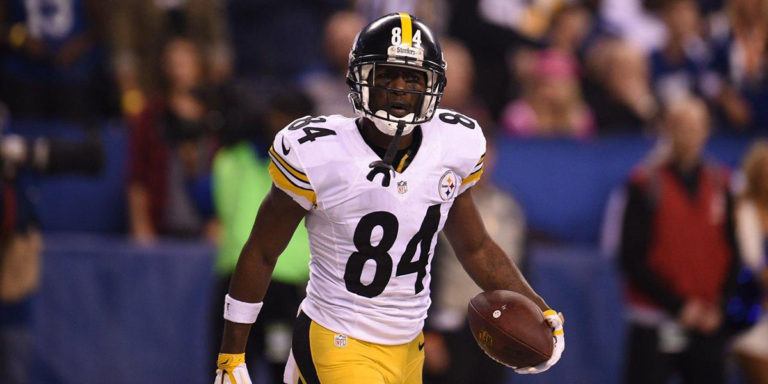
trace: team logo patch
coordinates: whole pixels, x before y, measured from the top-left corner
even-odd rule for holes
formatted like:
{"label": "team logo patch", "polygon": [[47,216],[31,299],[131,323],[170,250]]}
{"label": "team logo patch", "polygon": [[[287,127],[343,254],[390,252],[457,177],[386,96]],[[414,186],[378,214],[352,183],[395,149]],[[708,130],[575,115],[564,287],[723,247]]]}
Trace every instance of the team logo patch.
{"label": "team logo patch", "polygon": [[346,335],[338,334],[337,333],[334,337],[334,345],[338,348],[343,348],[347,346],[347,339]]}
{"label": "team logo patch", "polygon": [[408,190],[407,181],[398,181],[397,185],[397,189],[399,194],[405,194]]}
{"label": "team logo patch", "polygon": [[445,201],[450,200],[456,193],[458,185],[458,180],[455,173],[451,170],[447,170],[441,178],[438,186],[440,197]]}
{"label": "team logo patch", "polygon": [[424,49],[419,47],[410,47],[406,45],[393,45],[389,47],[387,52],[389,57],[400,57],[404,56],[408,58],[414,59],[419,62],[424,60]]}

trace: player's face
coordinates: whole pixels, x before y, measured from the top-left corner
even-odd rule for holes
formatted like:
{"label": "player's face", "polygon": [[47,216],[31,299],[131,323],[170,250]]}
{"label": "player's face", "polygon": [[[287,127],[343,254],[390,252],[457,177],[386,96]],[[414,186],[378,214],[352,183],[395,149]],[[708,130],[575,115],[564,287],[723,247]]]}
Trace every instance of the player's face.
{"label": "player's face", "polygon": [[422,93],[426,88],[426,76],[423,72],[402,67],[385,65],[378,65],[376,69],[373,80],[374,87],[371,90],[371,108],[373,111],[384,110],[397,117],[402,117],[410,113],[416,112],[421,103]]}

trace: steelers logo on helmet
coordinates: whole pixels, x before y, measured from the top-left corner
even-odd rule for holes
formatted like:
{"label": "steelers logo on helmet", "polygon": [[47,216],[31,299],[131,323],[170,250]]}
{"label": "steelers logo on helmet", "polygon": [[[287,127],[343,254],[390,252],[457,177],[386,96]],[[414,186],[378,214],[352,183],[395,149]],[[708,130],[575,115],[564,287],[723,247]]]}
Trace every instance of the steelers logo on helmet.
{"label": "steelers logo on helmet", "polygon": [[404,123],[403,135],[407,135],[418,125],[432,119],[446,84],[445,72],[446,66],[440,46],[430,29],[418,19],[406,13],[393,13],[375,20],[360,32],[350,53],[347,83],[350,88],[349,98],[356,113],[371,120],[378,129],[386,134],[395,136],[399,121]]}

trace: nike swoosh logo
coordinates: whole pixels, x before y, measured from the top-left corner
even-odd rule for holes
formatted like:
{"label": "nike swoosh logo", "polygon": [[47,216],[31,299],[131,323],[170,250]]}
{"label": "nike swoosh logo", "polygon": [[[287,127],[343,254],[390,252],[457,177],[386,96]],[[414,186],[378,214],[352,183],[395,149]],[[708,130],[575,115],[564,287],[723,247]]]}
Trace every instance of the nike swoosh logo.
{"label": "nike swoosh logo", "polygon": [[422,342],[423,343],[419,343],[418,346],[419,351],[423,350],[425,344]]}
{"label": "nike swoosh logo", "polygon": [[282,147],[282,151],[285,157],[286,156],[289,154],[289,153],[291,149],[290,148],[286,148],[284,140],[284,138],[283,136],[281,143]]}

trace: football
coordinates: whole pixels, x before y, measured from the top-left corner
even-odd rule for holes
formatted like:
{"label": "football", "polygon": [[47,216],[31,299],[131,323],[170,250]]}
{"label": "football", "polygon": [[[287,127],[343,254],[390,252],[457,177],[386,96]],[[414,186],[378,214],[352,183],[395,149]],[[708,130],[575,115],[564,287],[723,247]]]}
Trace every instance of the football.
{"label": "football", "polygon": [[486,354],[494,360],[504,365],[517,368],[535,366],[548,360],[553,352],[554,343],[551,329],[546,322],[540,308],[532,301],[526,297],[515,292],[503,290],[482,292],[470,300],[468,307],[468,319],[470,328],[477,343]]}

